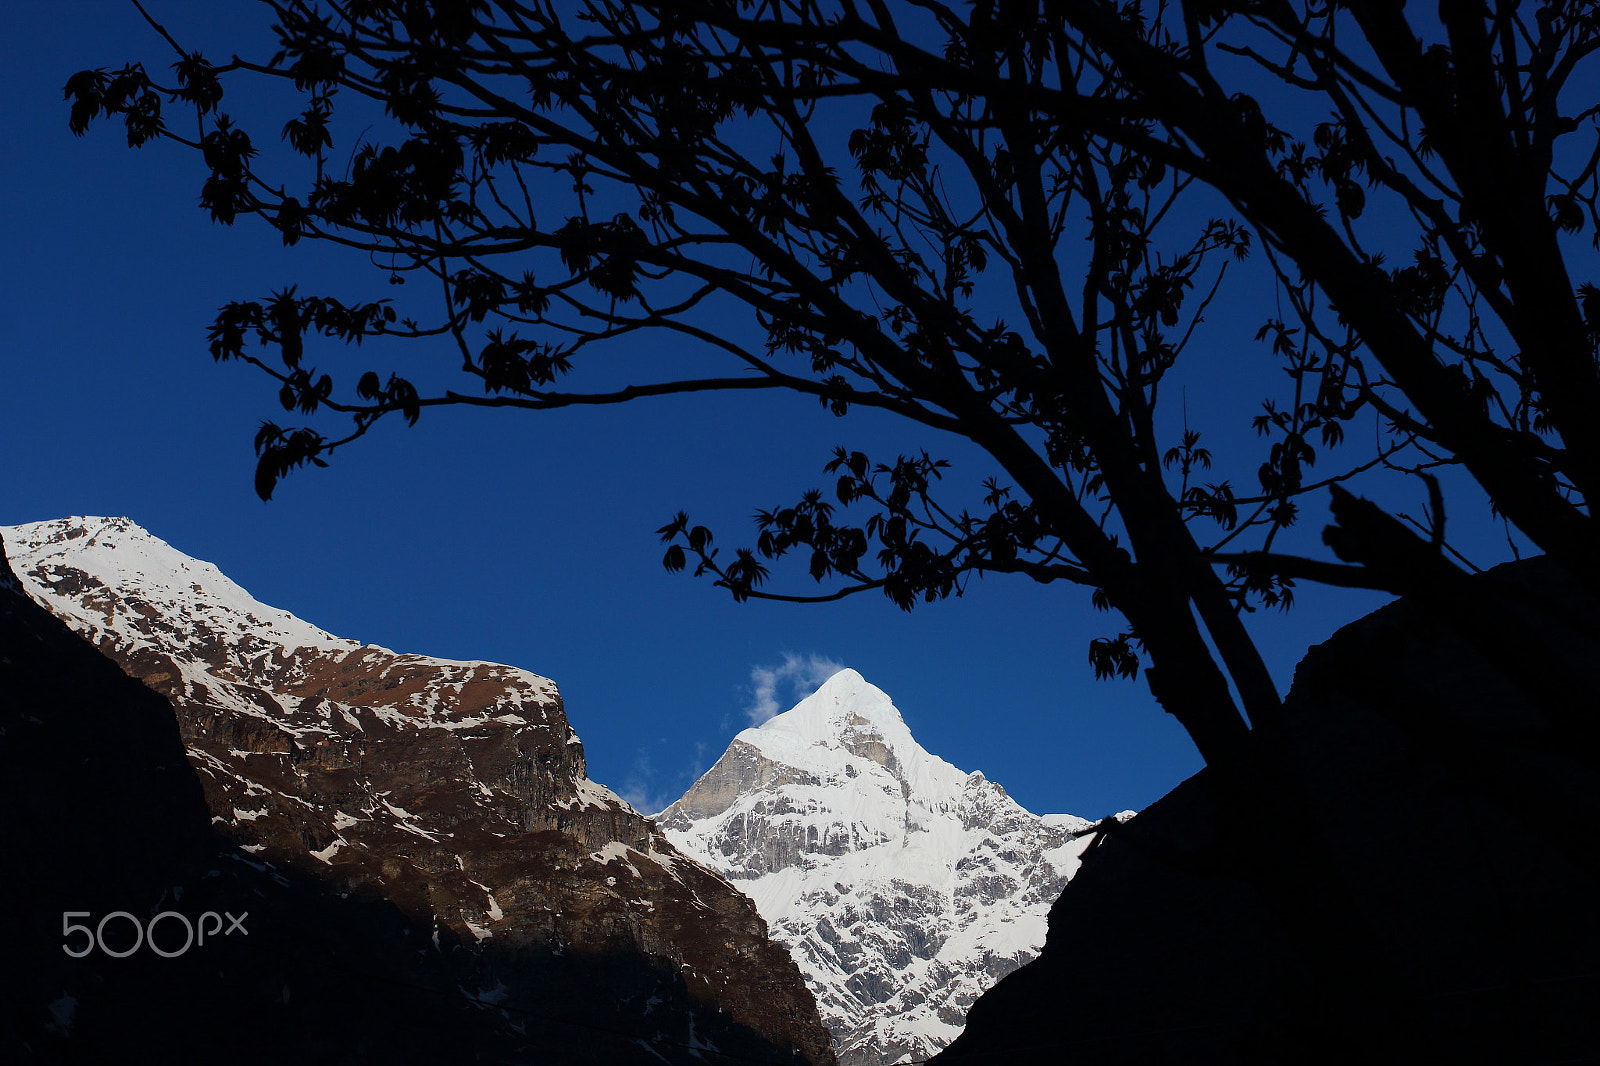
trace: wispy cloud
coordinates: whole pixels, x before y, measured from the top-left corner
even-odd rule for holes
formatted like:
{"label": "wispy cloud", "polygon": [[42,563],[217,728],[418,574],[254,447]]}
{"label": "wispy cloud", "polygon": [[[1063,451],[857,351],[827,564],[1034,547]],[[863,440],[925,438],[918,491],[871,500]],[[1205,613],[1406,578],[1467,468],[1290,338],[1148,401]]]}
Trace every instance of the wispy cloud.
{"label": "wispy cloud", "polygon": [[661,796],[652,789],[653,767],[647,751],[641,748],[638,752],[629,776],[616,790],[619,795],[638,811],[652,815],[667,804],[661,802]]}
{"label": "wispy cloud", "polygon": [[698,768],[693,775],[683,772],[673,775],[671,780],[664,783],[656,781],[656,771],[648,751],[640,748],[630,774],[617,791],[619,795],[637,810],[649,816],[657,814],[679,798],[688,785],[699,773]]}
{"label": "wispy cloud", "polygon": [[[811,694],[837,672],[845,668],[844,664],[821,655],[785,653],[779,665],[753,666],[750,672],[750,703],[742,709],[750,725],[757,726]],[[641,813],[656,814],[678,799],[691,784],[703,774],[721,751],[702,740],[693,744],[692,767],[672,772],[658,770],[648,748],[639,748],[629,773],[615,791]],[[724,729],[731,724],[724,718]]]}
{"label": "wispy cloud", "polygon": [[[834,674],[845,668],[844,664],[816,654],[802,656],[785,652],[782,664],[775,666],[756,666],[751,669],[752,703],[744,709],[751,725],[758,726],[813,692]],[[779,700],[787,697],[787,705]]]}
{"label": "wispy cloud", "polygon": [[656,815],[677,800],[708,768],[707,759],[712,747],[704,741],[695,741],[693,748],[693,768],[677,771],[666,782],[658,782],[656,769],[648,751],[643,748],[639,749],[628,777],[616,791],[625,800],[637,810],[647,815]]}

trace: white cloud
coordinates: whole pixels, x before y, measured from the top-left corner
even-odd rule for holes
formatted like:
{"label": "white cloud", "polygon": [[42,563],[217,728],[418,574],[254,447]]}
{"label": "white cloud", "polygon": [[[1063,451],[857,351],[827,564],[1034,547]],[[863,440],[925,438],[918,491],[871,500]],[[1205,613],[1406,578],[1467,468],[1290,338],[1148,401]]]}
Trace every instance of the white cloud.
{"label": "white cloud", "polygon": [[[782,664],[773,667],[757,666],[751,668],[752,703],[744,709],[751,725],[758,726],[812,693],[834,674],[845,668],[844,664],[816,654],[802,656],[785,652]],[[787,703],[780,703],[780,695],[787,699]]]}
{"label": "white cloud", "polygon": [[[751,725],[759,725],[812,693],[837,672],[845,668],[844,664],[821,655],[784,653],[781,664],[751,667],[751,703],[743,709]],[[630,773],[615,791],[641,813],[653,816],[678,799],[687,788],[704,773],[709,764],[721,752],[703,740],[693,744],[692,767],[670,775],[670,780],[658,780],[669,775],[658,773],[649,751],[639,748]]]}
{"label": "white cloud", "polygon": [[643,749],[639,749],[630,775],[617,791],[620,796],[638,811],[647,815],[657,813],[673,800],[664,798],[653,786],[654,769],[648,753]]}

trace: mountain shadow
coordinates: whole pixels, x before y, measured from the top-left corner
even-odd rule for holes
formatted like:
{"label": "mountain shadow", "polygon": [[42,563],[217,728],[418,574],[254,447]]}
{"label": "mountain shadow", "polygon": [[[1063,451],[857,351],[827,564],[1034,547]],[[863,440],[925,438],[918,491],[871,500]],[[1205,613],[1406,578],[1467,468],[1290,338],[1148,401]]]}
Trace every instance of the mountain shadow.
{"label": "mountain shadow", "polygon": [[1506,565],[1472,579],[1473,608],[1454,618],[1402,600],[1348,626],[1309,653],[1296,671],[1282,734],[1262,737],[1255,766],[1202,771],[1122,827],[1109,823],[1052,910],[1047,944],[1037,960],[1008,977],[973,1007],[964,1033],[936,1063],[1336,1063],[1361,1062],[1542,1063],[1594,1061],[1600,1051],[1600,782],[1593,731],[1600,698],[1600,608],[1574,594],[1562,571],[1541,559]]}

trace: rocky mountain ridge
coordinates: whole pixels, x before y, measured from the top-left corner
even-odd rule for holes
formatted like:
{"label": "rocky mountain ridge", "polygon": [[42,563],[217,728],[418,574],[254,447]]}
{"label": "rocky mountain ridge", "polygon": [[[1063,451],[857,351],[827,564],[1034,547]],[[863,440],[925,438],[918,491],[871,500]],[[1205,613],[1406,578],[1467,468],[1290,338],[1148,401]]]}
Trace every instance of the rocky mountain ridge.
{"label": "rocky mountain ridge", "polygon": [[1034,816],[980,773],[966,773],[920,747],[889,697],[852,670],[842,670],[794,708],[736,736],[718,762],[656,820],[677,847],[725,874],[754,900],[775,938],[789,946],[811,986],[842,1064],[876,1066],[928,1057],[956,1038],[973,1001],[1000,978],[1035,957],[1045,940],[1047,913],[1093,837],[1091,822],[1068,815]]}
{"label": "rocky mountain ridge", "polygon": [[[435,951],[488,952],[503,961],[480,971],[483,985],[462,991],[493,1005],[519,995],[512,956],[619,955],[646,960],[658,979],[632,974],[596,1018],[624,1017],[684,1047],[794,1049],[811,1063],[830,1062],[829,1042],[792,960],[769,940],[760,914],[719,876],[686,859],[652,824],[608,789],[587,779],[581,744],[569,725],[554,682],[511,666],[404,655],[338,638],[255,600],[209,564],[189,558],[125,519],[74,518],[0,529],[23,591],[173,706],[180,736],[211,813],[212,828],[261,865],[347,895],[382,899],[425,929]],[[529,985],[521,995],[549,995]]]}

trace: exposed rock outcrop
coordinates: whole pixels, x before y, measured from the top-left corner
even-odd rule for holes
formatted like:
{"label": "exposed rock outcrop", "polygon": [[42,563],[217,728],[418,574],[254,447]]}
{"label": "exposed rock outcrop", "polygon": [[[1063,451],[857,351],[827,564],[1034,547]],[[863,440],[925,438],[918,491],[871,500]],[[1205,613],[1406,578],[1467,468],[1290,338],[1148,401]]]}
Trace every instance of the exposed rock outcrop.
{"label": "exposed rock outcrop", "polygon": [[[348,968],[380,975],[397,963],[397,943],[426,961],[395,972],[451,989],[503,1052],[516,1048],[556,1061],[699,1061],[698,1047],[784,1062],[833,1060],[813,1002],[788,954],[770,940],[755,908],[720,877],[681,856],[647,819],[585,775],[583,753],[552,682],[512,667],[403,655],[338,639],[254,600],[208,564],[185,557],[125,519],[69,519],[4,530],[23,588],[130,676],[145,682],[104,700],[80,740],[88,757],[130,729],[139,737],[104,749],[108,759],[125,746],[133,757],[116,771],[164,783],[160,811],[132,785],[93,778],[81,810],[56,811],[44,797],[81,795],[59,775],[78,757],[69,744],[36,770],[47,779],[26,795],[46,833],[73,836],[82,818],[104,820],[137,810],[143,827],[172,824],[171,847],[185,846],[191,866],[216,853],[280,891],[360,905],[384,916]],[[50,702],[29,654],[9,666]],[[40,728],[73,731],[47,706]],[[7,764],[30,762],[8,734]],[[78,677],[68,670],[53,681],[69,694]],[[58,915],[53,942],[46,950],[61,955]]]}

